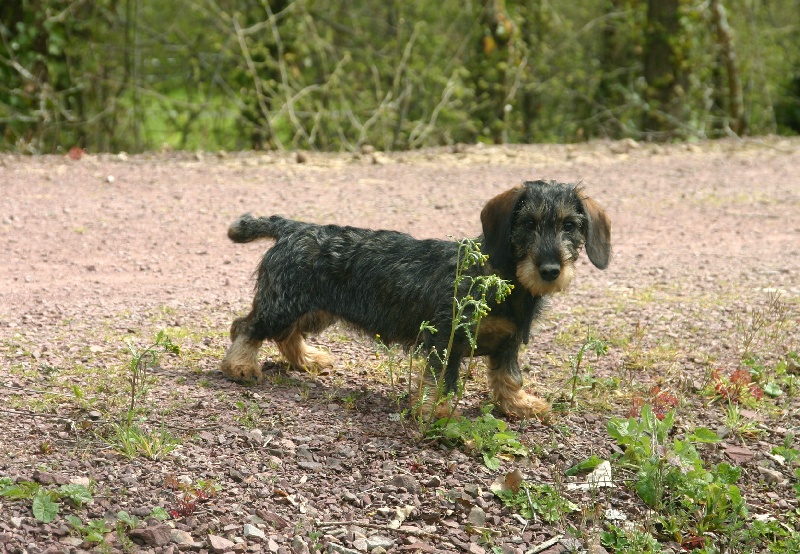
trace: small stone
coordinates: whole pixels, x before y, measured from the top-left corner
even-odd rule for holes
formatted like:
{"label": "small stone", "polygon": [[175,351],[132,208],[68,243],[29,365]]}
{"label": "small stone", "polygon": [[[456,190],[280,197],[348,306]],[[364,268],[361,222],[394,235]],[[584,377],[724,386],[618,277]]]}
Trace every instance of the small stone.
{"label": "small stone", "polygon": [[328,543],[327,550],[327,554],[360,554],[359,551],[347,548],[339,544],[330,542],[332,543]]}
{"label": "small stone", "polygon": [[91,478],[84,476],[74,476],[69,478],[70,484],[79,485],[83,486],[88,488],[91,484]]}
{"label": "small stone", "polygon": [[231,550],[232,550],[235,545],[232,541],[215,535],[209,534],[208,537],[209,544],[213,552],[217,554],[222,554]]}
{"label": "small stone", "polygon": [[417,494],[422,491],[418,480],[414,476],[403,474],[394,476],[389,484],[398,488],[403,488],[413,494]]}
{"label": "small stone", "polygon": [[16,529],[20,529],[22,525],[24,520],[20,517],[13,517],[9,519],[11,526]]}
{"label": "small stone", "polygon": [[442,480],[438,475],[434,475],[427,481],[426,486],[429,488],[436,488],[442,485]]}
{"label": "small stone", "polygon": [[144,545],[158,547],[164,546],[172,542],[172,528],[164,524],[149,527],[133,529],[129,533],[130,538],[137,542],[143,543]]}
{"label": "small stone", "polygon": [[265,533],[260,529],[254,525],[250,524],[245,524],[243,528],[243,535],[245,539],[258,538],[256,539],[265,540]]}
{"label": "small stone", "polygon": [[758,466],[757,469],[767,484],[777,484],[782,483],[785,479],[782,473],[765,467]]}
{"label": "small stone", "polygon": [[381,547],[387,549],[392,547],[395,543],[394,539],[380,535],[374,535],[366,538],[367,544],[370,551],[374,551],[375,548]]}
{"label": "small stone", "polygon": [[309,548],[303,538],[296,536],[292,541],[292,551],[296,554],[310,554]]}
{"label": "small stone", "polygon": [[191,534],[186,531],[177,529],[173,529],[171,532],[171,542],[178,545],[190,545],[195,542]]}
{"label": "small stone", "polygon": [[365,538],[357,538],[352,543],[353,548],[361,552],[367,552],[369,549],[367,541]]}
{"label": "small stone", "polygon": [[754,452],[747,448],[734,445],[731,445],[725,448],[725,455],[729,457],[733,461],[738,464],[746,463],[754,458]]}
{"label": "small stone", "polygon": [[486,526],[486,514],[484,510],[478,506],[473,506],[470,511],[467,520],[475,527],[480,527],[482,528]]}

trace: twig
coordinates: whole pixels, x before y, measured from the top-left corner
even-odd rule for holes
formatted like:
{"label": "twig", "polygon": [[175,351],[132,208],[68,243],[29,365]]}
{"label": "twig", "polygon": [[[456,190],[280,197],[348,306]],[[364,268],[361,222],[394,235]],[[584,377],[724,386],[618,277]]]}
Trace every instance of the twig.
{"label": "twig", "polygon": [[419,529],[409,528],[411,527],[394,528],[388,525],[367,523],[353,520],[347,521],[316,522],[316,527],[329,527],[354,525],[366,528],[400,532],[419,537],[439,537],[439,534],[431,533]]}
{"label": "twig", "polygon": [[0,388],[23,392],[27,392],[39,394],[47,394],[72,398],[78,398],[77,396],[72,394],[49,391],[34,389],[30,389],[8,385],[4,385],[0,384]]}
{"label": "twig", "polygon": [[549,548],[559,542],[564,535],[556,535],[556,536],[540,544],[525,552],[525,554],[537,554]]}
{"label": "twig", "polygon": [[0,412],[16,415],[28,416],[33,417],[40,417],[56,419],[73,422],[73,420],[70,418],[53,414],[41,413],[23,410],[23,411],[14,410],[10,409],[0,408]]}

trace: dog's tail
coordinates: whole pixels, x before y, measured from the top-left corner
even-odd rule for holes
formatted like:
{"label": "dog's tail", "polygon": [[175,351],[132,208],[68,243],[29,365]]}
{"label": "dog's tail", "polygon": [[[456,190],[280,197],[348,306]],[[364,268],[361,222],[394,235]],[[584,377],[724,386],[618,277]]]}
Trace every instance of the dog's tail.
{"label": "dog's tail", "polygon": [[278,239],[283,235],[297,228],[300,223],[275,215],[268,217],[255,217],[247,213],[240,217],[229,226],[228,231],[228,236],[233,242],[240,243],[246,243],[265,238]]}

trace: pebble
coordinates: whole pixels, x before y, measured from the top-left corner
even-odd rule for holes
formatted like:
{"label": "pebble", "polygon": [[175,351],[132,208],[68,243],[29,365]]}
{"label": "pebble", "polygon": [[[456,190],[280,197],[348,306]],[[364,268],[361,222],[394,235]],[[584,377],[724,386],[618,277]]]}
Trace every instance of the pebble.
{"label": "pebble", "polygon": [[419,481],[414,476],[406,474],[401,474],[393,477],[389,484],[392,486],[399,488],[403,488],[413,494],[419,494],[421,491],[421,487]]}
{"label": "pebble", "polygon": [[762,466],[758,466],[757,469],[767,484],[778,484],[784,481],[784,477],[782,473]]}
{"label": "pebble", "polygon": [[367,544],[370,551],[374,552],[374,549],[379,548],[383,548],[387,549],[392,547],[395,543],[395,540],[385,536],[379,535],[374,535],[366,538]]}
{"label": "pebble", "polygon": [[209,534],[208,539],[211,550],[216,554],[222,554],[232,549],[235,545],[232,541],[215,535]]}
{"label": "pebble", "polygon": [[481,528],[486,526],[486,512],[481,508],[477,506],[473,506],[470,511],[467,520],[475,527],[481,527]]}
{"label": "pebble", "polygon": [[261,540],[265,540],[265,533],[260,529],[254,525],[250,524],[245,524],[243,528],[243,534],[245,539],[249,539],[256,538]]}

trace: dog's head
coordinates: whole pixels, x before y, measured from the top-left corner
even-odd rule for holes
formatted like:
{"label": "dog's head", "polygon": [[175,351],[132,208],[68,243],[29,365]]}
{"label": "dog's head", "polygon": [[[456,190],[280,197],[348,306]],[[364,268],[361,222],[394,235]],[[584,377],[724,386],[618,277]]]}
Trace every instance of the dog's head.
{"label": "dog's head", "polygon": [[489,201],[481,213],[483,232],[483,252],[489,255],[489,264],[504,278],[514,277],[534,295],[543,295],[565,290],[574,276],[574,263],[583,246],[591,262],[601,270],[607,267],[611,252],[610,234],[611,224],[603,209],[577,185],[540,181],[532,181],[508,190]]}

